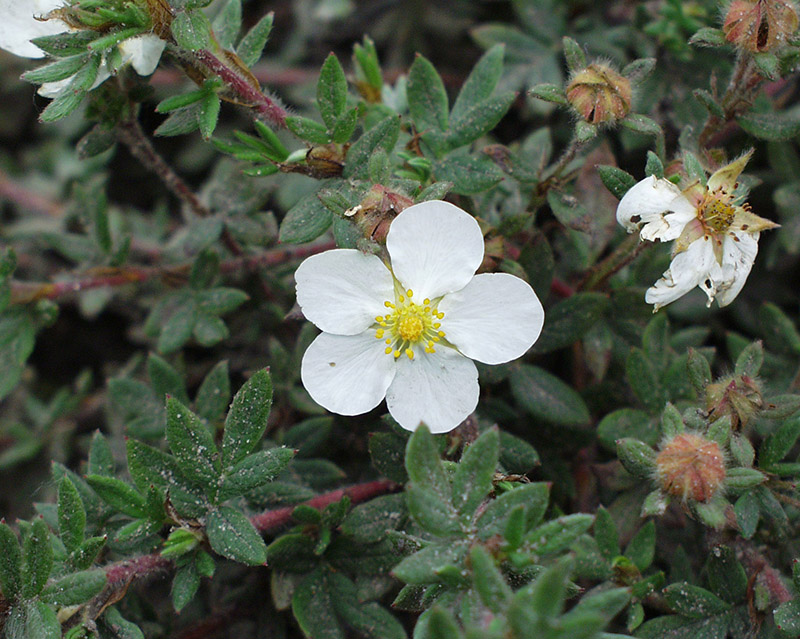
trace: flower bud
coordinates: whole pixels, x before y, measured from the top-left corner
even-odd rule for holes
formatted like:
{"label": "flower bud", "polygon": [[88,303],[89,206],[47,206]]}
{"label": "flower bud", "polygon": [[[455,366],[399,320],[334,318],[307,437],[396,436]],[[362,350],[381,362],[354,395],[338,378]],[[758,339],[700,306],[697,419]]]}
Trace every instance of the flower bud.
{"label": "flower bud", "polygon": [[631,104],[631,88],[630,81],[619,73],[604,64],[595,62],[574,74],[566,90],[566,95],[569,102],[585,121],[594,124],[600,124],[606,122],[612,122],[626,116],[630,110]]}
{"label": "flower bud", "polygon": [[372,186],[360,204],[345,212],[345,216],[352,219],[365,237],[373,240],[384,245],[392,221],[399,213],[413,204],[413,200],[408,197],[392,191],[381,185],[376,184]]}
{"label": "flower bud", "polygon": [[663,491],[686,501],[707,502],[718,491],[726,476],[725,460],[718,443],[693,433],[681,433],[666,442],[656,458],[656,475]]}
{"label": "flower bud", "polygon": [[760,385],[756,380],[748,375],[722,377],[718,382],[709,384],[706,388],[706,409],[712,422],[726,416],[730,416],[732,429],[737,430],[746,426],[750,421],[760,410],[763,404],[763,400]]}
{"label": "flower bud", "polygon": [[728,41],[752,53],[768,51],[783,43],[798,27],[798,16],[793,3],[785,0],[733,0],[724,19],[723,30]]}

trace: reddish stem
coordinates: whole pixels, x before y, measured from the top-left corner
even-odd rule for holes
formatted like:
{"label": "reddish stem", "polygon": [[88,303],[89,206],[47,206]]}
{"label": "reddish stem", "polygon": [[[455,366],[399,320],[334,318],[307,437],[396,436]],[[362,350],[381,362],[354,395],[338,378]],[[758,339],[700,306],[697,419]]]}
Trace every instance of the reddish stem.
{"label": "reddish stem", "polygon": [[[117,269],[109,273],[90,275],[84,278],[52,283],[11,282],[11,293],[12,303],[20,304],[33,302],[42,299],[57,299],[69,294],[97,288],[121,286],[127,284],[161,278],[184,278],[190,269],[190,264],[163,268],[134,266]],[[303,258],[335,247],[335,242],[329,242],[290,248],[273,249],[258,255],[234,258],[220,263],[220,271],[226,274],[244,271],[247,272]]]}
{"label": "reddish stem", "polygon": [[219,76],[240,98],[249,103],[250,107],[254,109],[267,120],[284,129],[287,115],[286,110],[254,86],[241,74],[227,65],[208,50],[202,49],[194,52],[195,58],[211,71]]}
{"label": "reddish stem", "polygon": [[106,568],[106,576],[108,586],[115,586],[120,585],[140,577],[147,576],[160,571],[169,570],[173,567],[173,561],[170,559],[159,554],[152,554],[137,557],[133,559],[116,563]]}
{"label": "reddish stem", "polygon": [[57,218],[63,214],[64,210],[63,206],[37,193],[23,187],[11,180],[6,173],[0,170],[0,198],[8,200],[17,204],[24,209],[43,213],[49,216]]}
{"label": "reddish stem", "polygon": [[[379,480],[364,484],[360,484],[337,490],[308,500],[304,504],[320,510],[328,505],[339,501],[345,496],[349,497],[352,503],[359,503],[367,500],[375,496],[395,491],[400,487],[390,480]],[[251,523],[262,533],[269,532],[281,527],[290,521],[295,506],[290,506],[267,512],[255,516],[250,519]]]}

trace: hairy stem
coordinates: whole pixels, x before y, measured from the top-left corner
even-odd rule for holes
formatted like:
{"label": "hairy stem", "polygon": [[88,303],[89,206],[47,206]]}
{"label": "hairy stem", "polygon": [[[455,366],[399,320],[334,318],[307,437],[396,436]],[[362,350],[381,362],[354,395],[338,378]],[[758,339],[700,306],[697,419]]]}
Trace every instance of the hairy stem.
{"label": "hairy stem", "polygon": [[250,108],[254,109],[262,118],[271,123],[282,128],[286,126],[285,120],[287,116],[286,110],[250,83],[246,77],[226,64],[210,51],[202,49],[194,52],[195,58],[212,72],[218,75],[233,92]]}
{"label": "hairy stem", "polygon": [[[112,287],[158,279],[172,280],[186,278],[191,268],[191,263],[168,267],[152,267],[130,266],[118,268],[103,268],[84,277],[71,280],[49,283],[26,283],[14,281],[11,284],[11,303],[16,304],[24,304],[43,299],[58,299],[68,295],[97,288]],[[257,255],[239,257],[224,261],[220,265],[220,273],[227,274],[242,272],[251,272],[264,267],[273,266],[312,255],[335,247],[334,241],[319,244],[290,248],[273,249]]]}
{"label": "hairy stem", "polygon": [[210,211],[199,199],[183,180],[166,162],[157,152],[139,124],[138,120],[132,118],[121,122],[117,126],[117,133],[119,140],[127,146],[131,153],[135,157],[147,168],[157,175],[167,188],[191,209],[194,214],[201,217],[212,215]]}

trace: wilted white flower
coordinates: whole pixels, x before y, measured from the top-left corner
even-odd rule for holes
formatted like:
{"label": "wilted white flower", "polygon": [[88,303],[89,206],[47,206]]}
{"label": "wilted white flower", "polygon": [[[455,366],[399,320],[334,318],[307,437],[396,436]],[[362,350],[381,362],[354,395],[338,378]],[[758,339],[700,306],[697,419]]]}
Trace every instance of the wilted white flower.
{"label": "wilted white flower", "polygon": [[646,293],[646,301],[655,305],[656,310],[674,301],[696,287],[700,287],[708,297],[708,307],[715,298],[721,307],[730,304],[740,292],[752,267],[758,248],[758,239],[761,231],[779,226],[752,213],[747,204],[742,204],[736,192],[737,179],[750,157],[750,152],[713,173],[705,185],[697,181],[682,190],[668,180],[651,176],[634,185],[624,196],[617,207],[617,219],[630,233],[640,229],[640,238],[650,241],[674,241],[670,267]]}
{"label": "wilted white flower", "polygon": [[423,422],[434,432],[443,433],[456,427],[476,408],[479,393],[478,376],[473,359],[488,364],[501,364],[522,356],[540,335],[545,313],[534,291],[525,281],[506,273],[474,275],[484,256],[483,236],[475,219],[454,205],[441,201],[431,201],[408,207],[391,223],[386,244],[391,263],[387,264],[377,256],[350,249],[334,249],[306,259],[296,271],[297,300],[306,317],[323,331],[308,348],[301,363],[302,382],[314,400],[333,412],[349,416],[370,411],[385,397],[390,414],[406,429],[414,430]]}
{"label": "wilted white flower", "polygon": [[[46,53],[30,41],[35,38],[59,34],[72,29],[67,23],[56,17],[48,17],[49,13],[64,6],[64,0],[0,0],[0,48],[21,57],[32,58],[42,58]],[[118,46],[122,64],[130,64],[141,76],[150,75],[155,70],[166,43],[154,34],[144,34],[123,41]],[[71,77],[55,82],[44,83],[37,92],[46,97],[54,97],[69,84]],[[112,75],[112,71],[105,61],[99,69],[92,88],[96,87]]]}

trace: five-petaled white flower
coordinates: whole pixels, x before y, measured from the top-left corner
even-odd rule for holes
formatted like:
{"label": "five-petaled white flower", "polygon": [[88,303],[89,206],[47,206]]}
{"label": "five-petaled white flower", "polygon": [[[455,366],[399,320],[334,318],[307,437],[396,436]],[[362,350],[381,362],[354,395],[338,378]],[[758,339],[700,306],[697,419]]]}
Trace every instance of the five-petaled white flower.
{"label": "five-petaled white flower", "polygon": [[753,151],[712,173],[705,186],[697,180],[682,191],[668,180],[651,176],[634,185],[620,201],[616,214],[618,222],[631,232],[641,229],[641,239],[652,241],[674,241],[670,267],[646,293],[645,300],[655,305],[656,310],[674,301],[696,287],[700,287],[708,297],[708,307],[715,298],[721,307],[730,304],[740,292],[752,267],[758,248],[759,232],[779,226],[752,213],[736,192],[737,180]]}
{"label": "five-petaled white flower", "polygon": [[473,216],[444,201],[430,201],[411,206],[397,216],[389,229],[386,244],[390,265],[377,256],[350,249],[334,249],[306,259],[296,271],[297,300],[306,318],[323,331],[308,348],[301,363],[302,383],[316,402],[333,412],[351,416],[369,411],[386,398],[389,412],[400,425],[412,431],[423,422],[435,433],[451,431],[473,412],[479,399],[478,375],[473,359],[488,364],[504,363],[522,356],[540,335],[544,319],[543,307],[532,289],[524,280],[505,273],[474,275],[484,256],[483,234]]}
{"label": "five-petaled white flower", "polygon": [[[31,42],[34,38],[53,35],[69,31],[71,27],[65,22],[55,17],[48,17],[50,12],[65,6],[65,0],[0,0],[0,48],[21,57],[32,58],[40,58],[46,56],[45,52]],[[158,63],[166,43],[154,34],[145,34],[122,41],[118,46],[121,64],[130,64],[139,74],[144,76],[152,74]],[[46,97],[55,97],[71,82],[71,78],[45,83],[39,88],[38,93]],[[112,70],[105,61],[100,67],[92,87],[98,86],[112,75]]]}

